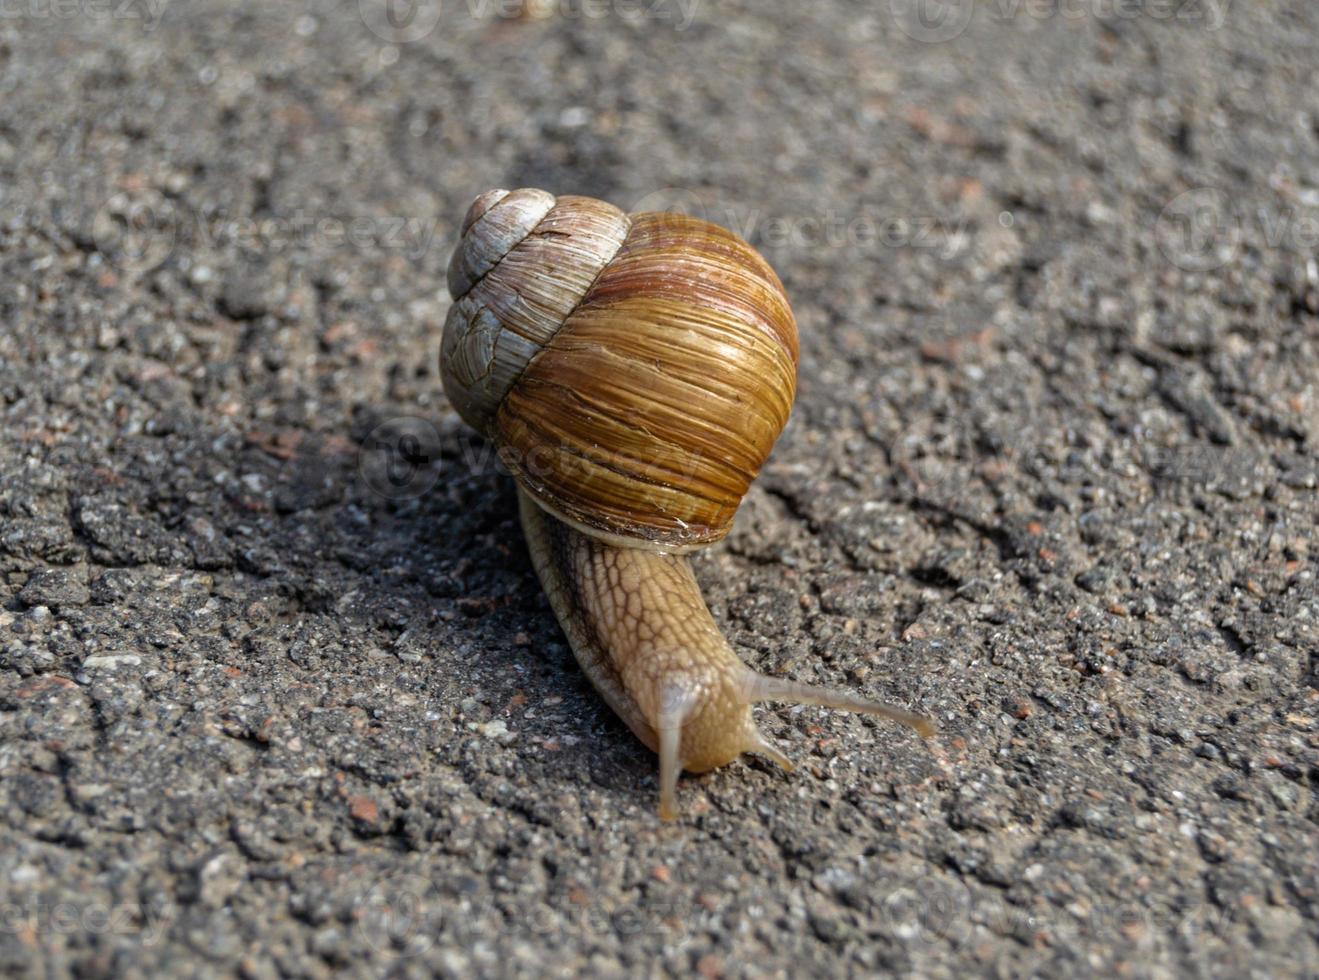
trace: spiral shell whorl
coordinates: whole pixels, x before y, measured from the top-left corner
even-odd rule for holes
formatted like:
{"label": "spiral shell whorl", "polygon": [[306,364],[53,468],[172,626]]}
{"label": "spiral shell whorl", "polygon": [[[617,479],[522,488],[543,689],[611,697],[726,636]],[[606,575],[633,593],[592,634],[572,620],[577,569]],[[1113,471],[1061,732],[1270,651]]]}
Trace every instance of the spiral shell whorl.
{"label": "spiral shell whorl", "polygon": [[448,271],[448,288],[455,301],[446,320],[441,358],[443,381],[451,400],[465,421],[484,434],[490,434],[494,414],[527,364],[552,338],[623,243],[629,227],[627,216],[612,206],[590,198],[565,196],[558,198],[538,189],[498,190],[481,195],[469,211]]}

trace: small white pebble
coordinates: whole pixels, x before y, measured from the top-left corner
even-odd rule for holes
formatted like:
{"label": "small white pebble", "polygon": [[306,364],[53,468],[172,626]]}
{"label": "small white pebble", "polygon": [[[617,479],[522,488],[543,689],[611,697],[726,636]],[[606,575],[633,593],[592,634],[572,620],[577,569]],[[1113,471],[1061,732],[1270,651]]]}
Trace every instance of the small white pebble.
{"label": "small white pebble", "polygon": [[94,656],[85,659],[81,666],[85,670],[105,668],[112,669],[120,665],[135,666],[141,664],[141,658],[134,654],[116,654],[112,655]]}
{"label": "small white pebble", "polygon": [[20,884],[40,879],[40,873],[39,869],[32,865],[27,863],[16,866],[10,874],[10,880],[15,883]]}
{"label": "small white pebble", "polygon": [[499,718],[479,725],[477,729],[482,736],[499,742],[503,744],[507,744],[515,740],[515,734],[509,731],[505,722]]}
{"label": "small white pebble", "polygon": [[577,106],[565,109],[560,115],[559,120],[560,125],[566,128],[578,128],[584,126],[589,122],[590,116],[588,110],[583,107]]}

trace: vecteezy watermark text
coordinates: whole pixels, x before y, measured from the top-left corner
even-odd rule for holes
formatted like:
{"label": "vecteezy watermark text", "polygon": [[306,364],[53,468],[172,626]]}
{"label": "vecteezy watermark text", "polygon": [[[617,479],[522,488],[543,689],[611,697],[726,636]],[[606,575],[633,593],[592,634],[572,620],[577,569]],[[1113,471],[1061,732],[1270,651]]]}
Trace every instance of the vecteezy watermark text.
{"label": "vecteezy watermark text", "polygon": [[964,250],[969,241],[967,230],[969,218],[952,223],[931,215],[894,216],[862,210],[858,213],[844,213],[828,209],[817,215],[791,217],[765,216],[753,210],[740,222],[731,214],[726,220],[727,226],[751,243],[768,248],[920,248],[936,250],[942,259],[951,259]]}
{"label": "vecteezy watermark text", "polygon": [[[1139,947],[1160,935],[1190,938],[1220,934],[1229,913],[1203,902],[1174,909],[1137,899],[1113,901],[1079,900],[1064,905],[1016,906],[996,894],[974,890],[958,877],[934,873],[906,882],[884,881],[868,892],[858,888],[857,903],[864,903],[867,920],[890,940],[908,949],[931,946],[956,951],[973,947],[987,935],[1030,937],[1046,934],[1056,940]],[[443,878],[403,873],[372,882],[355,898],[354,911],[356,935],[377,952],[396,959],[421,956],[438,945],[456,945],[475,938],[493,923],[506,921],[506,910],[489,895],[457,895],[445,887]],[[710,930],[717,921],[733,922],[735,928],[756,920],[756,907],[733,896],[713,907],[687,899],[651,897],[642,904],[624,904],[616,908],[599,902],[550,897],[521,905],[514,928],[524,936],[543,938],[607,933],[623,937],[662,936],[674,943]],[[858,874],[833,868],[824,875],[843,881],[858,881]],[[1033,875],[1047,873],[1043,864],[1026,868]]]}
{"label": "vecteezy watermark text", "polygon": [[1040,20],[1055,18],[1075,21],[1087,18],[1102,20],[1130,20],[1138,18],[1184,24],[1204,24],[1212,29],[1218,29],[1223,25],[1231,0],[989,0],[985,4],[994,20],[1007,21],[1022,17]]}
{"label": "vecteezy watermark text", "polygon": [[91,236],[97,250],[113,265],[124,271],[146,272],[159,266],[172,254],[181,240],[188,239],[208,248],[231,246],[250,252],[267,254],[294,249],[346,249],[394,251],[419,261],[433,247],[441,221],[396,215],[368,216],[337,216],[296,210],[287,215],[258,217],[192,211],[156,192],[113,194],[91,217]]}
{"label": "vecteezy watermark text", "polygon": [[[473,475],[487,472],[516,473],[536,484],[552,478],[573,482],[585,481],[602,467],[628,472],[640,483],[652,485],[660,498],[671,480],[689,479],[699,470],[710,465],[711,459],[697,452],[670,453],[662,458],[631,453],[548,445],[536,446],[524,451],[508,445],[501,446],[470,433],[464,433],[449,444],[451,457],[455,453],[462,466]],[[374,495],[387,500],[398,501],[417,499],[431,490],[439,480],[444,446],[438,430],[428,419],[412,416],[400,416],[380,422],[363,440],[358,457],[358,471],[365,487]]]}
{"label": "vecteezy watermark text", "polygon": [[464,0],[468,13],[479,19],[512,19],[525,16],[545,18],[554,17],[571,20],[601,20],[612,17],[628,22],[656,21],[670,23],[679,31],[685,30],[691,25],[702,0]]}
{"label": "vecteezy watermark text", "polygon": [[696,191],[680,188],[665,188],[645,194],[632,205],[631,212],[663,212],[708,221],[730,229],[756,247],[784,249],[894,249],[903,248],[935,250],[941,259],[950,260],[965,251],[971,243],[971,215],[961,215],[950,218],[931,215],[888,213],[865,206],[850,210],[830,208],[807,214],[783,215],[768,214],[758,208],[742,209],[708,200]]}
{"label": "vecteezy watermark text", "polygon": [[49,934],[72,935],[131,935],[140,937],[143,945],[150,946],[158,942],[174,917],[171,908],[155,909],[138,903],[49,902],[34,896],[26,900],[0,903],[0,934],[26,932],[36,935]]}
{"label": "vecteezy watermark text", "polygon": [[286,216],[259,218],[246,217],[222,218],[198,222],[204,244],[229,243],[253,251],[281,251],[291,247],[317,246],[333,249],[348,247],[401,251],[410,258],[418,259],[425,255],[433,243],[440,222],[400,216],[367,216],[345,217],[309,214],[299,209]]}
{"label": "vecteezy watermark text", "polygon": [[0,20],[67,21],[83,18],[96,20],[133,21],[141,22],[147,32],[153,32],[158,25],[170,0],[0,0]]}
{"label": "vecteezy watermark text", "polygon": [[952,40],[965,32],[979,8],[988,22],[1002,24],[1030,20],[1037,21],[1056,20],[1072,22],[1090,18],[1100,21],[1116,21],[1142,19],[1186,26],[1203,26],[1216,31],[1224,25],[1231,0],[888,0],[896,27],[911,39],[925,43],[939,43]]}
{"label": "vecteezy watermark text", "polygon": [[539,19],[559,18],[564,20],[597,21],[612,17],[629,24],[670,24],[675,31],[685,31],[693,23],[702,0],[358,0],[359,13],[364,24],[381,39],[393,44],[413,43],[430,35],[439,23],[447,1],[450,12],[460,12],[477,21]]}

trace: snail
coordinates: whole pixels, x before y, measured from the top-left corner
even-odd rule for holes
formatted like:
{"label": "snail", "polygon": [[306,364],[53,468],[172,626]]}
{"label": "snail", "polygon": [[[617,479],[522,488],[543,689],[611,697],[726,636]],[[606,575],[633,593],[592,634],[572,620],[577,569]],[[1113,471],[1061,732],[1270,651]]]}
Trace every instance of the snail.
{"label": "snail", "polygon": [[767,262],[739,236],[716,225],[676,213],[627,213],[601,200],[523,189],[488,191],[471,204],[447,272],[452,303],[441,340],[441,374],[446,395],[463,420],[490,440],[517,481],[520,518],[533,566],[578,663],[605,701],[659,758],[660,817],[673,820],[679,771],[705,772],[752,751],[791,771],[792,762],[757,730],[750,707],[762,701],[790,701],[873,713],[931,735],[931,721],[883,703],[755,672],[736,656],[706,606],[685,555],[726,536],[742,498],[786,423],[795,395],[798,348],[796,325],[782,284]]}

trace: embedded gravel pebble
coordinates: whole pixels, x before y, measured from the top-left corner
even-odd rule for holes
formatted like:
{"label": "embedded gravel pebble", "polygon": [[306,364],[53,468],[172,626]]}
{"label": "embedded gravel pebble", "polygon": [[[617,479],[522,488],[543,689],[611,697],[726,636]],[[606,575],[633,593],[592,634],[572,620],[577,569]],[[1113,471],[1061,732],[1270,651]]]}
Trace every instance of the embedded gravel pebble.
{"label": "embedded gravel pebble", "polygon": [[[245,4],[12,4],[0,19],[0,973],[52,977],[1068,975],[1319,976],[1319,68],[1319,9],[1299,3],[937,4],[942,20],[912,2],[493,2]],[[495,185],[588,193],[632,209],[679,208],[738,230],[782,275],[800,321],[802,360],[797,410],[728,539],[694,560],[710,605],[742,656],[760,670],[863,690],[938,718],[932,742],[877,720],[812,708],[760,707],[760,726],[800,764],[792,775],[752,757],[680,784],[681,822],[656,821],[656,764],[578,672],[528,564],[510,478],[446,404],[437,369],[447,258],[469,200]]]}

